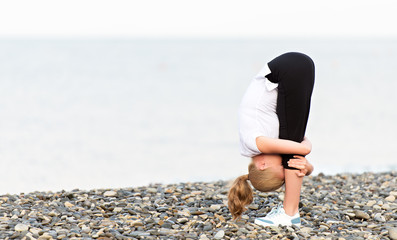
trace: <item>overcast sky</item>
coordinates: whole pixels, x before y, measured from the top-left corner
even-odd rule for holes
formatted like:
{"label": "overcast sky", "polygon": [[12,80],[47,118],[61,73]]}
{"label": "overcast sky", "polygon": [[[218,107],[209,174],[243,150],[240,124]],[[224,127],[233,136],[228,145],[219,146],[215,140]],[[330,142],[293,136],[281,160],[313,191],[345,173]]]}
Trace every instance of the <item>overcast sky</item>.
{"label": "overcast sky", "polygon": [[201,0],[197,1],[183,0],[111,0],[107,1],[99,0],[70,0],[66,1],[48,0],[1,0],[0,5],[0,37],[30,36],[39,37],[88,37],[104,36],[109,37],[258,37],[291,36],[303,37],[318,36],[356,36],[397,37],[397,0],[335,0],[331,1],[313,0],[276,0],[272,1],[260,0]]}

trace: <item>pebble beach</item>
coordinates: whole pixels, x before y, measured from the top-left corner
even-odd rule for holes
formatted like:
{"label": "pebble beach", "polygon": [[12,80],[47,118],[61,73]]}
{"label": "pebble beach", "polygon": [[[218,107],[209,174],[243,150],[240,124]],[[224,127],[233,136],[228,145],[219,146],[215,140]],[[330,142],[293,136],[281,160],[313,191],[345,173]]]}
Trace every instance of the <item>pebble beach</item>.
{"label": "pebble beach", "polygon": [[96,189],[87,191],[76,189],[71,191],[22,193],[13,195],[7,194],[0,195],[0,239],[203,239],[374,239],[397,239],[397,172],[325,175],[308,176],[304,178],[300,203],[301,227],[263,227],[254,224],[254,218],[264,216],[283,199],[283,188],[275,192],[264,193],[255,191],[254,201],[239,221],[232,220],[231,215],[227,207],[227,194],[231,181],[204,182],[169,184],[154,184],[142,187],[115,189]]}

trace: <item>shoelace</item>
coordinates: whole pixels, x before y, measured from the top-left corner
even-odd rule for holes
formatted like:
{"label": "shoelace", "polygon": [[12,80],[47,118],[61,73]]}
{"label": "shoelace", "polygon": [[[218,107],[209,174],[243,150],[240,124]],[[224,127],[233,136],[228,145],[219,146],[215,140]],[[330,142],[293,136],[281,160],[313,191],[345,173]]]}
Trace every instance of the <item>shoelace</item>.
{"label": "shoelace", "polygon": [[278,208],[273,208],[269,213],[267,216],[269,217],[273,217],[279,215],[280,213],[279,209],[280,210],[282,206],[281,202],[277,207]]}

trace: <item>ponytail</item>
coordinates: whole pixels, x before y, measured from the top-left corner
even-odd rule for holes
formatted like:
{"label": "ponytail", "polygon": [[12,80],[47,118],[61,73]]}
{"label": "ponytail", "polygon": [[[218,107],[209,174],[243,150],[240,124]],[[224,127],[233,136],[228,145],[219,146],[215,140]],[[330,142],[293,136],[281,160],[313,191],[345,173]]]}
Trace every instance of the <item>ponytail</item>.
{"label": "ponytail", "polygon": [[251,204],[253,200],[253,191],[250,185],[247,180],[248,180],[248,174],[239,177],[235,180],[232,186],[229,191],[228,196],[228,207],[234,219],[240,218],[242,214],[246,209],[245,206]]}

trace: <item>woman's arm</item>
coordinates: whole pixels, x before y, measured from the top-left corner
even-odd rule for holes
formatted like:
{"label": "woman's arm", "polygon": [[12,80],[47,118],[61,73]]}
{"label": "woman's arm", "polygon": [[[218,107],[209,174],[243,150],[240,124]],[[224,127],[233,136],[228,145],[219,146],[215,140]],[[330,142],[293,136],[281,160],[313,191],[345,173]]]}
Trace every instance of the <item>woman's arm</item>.
{"label": "woman's arm", "polygon": [[312,147],[310,142],[305,136],[304,140],[300,143],[294,141],[281,139],[270,138],[268,137],[260,136],[256,138],[256,144],[258,148],[262,153],[269,154],[293,154],[306,155],[310,153]]}
{"label": "woman's arm", "polygon": [[312,164],[304,157],[300,156],[294,156],[294,159],[290,159],[288,162],[288,166],[296,168],[300,170],[297,174],[302,177],[305,176],[307,176],[311,174],[313,170],[314,169]]}

